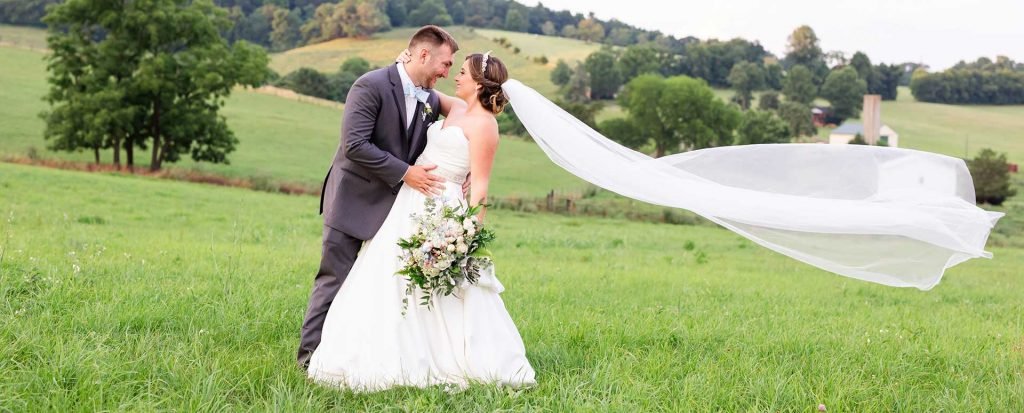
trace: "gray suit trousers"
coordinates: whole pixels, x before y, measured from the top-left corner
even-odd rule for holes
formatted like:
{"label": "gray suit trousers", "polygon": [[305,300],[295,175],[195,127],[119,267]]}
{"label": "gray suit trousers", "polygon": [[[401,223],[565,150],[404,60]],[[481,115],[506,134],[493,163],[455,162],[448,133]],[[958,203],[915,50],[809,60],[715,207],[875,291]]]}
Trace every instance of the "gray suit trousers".
{"label": "gray suit trousers", "polygon": [[298,364],[305,368],[308,364],[313,352],[318,346],[321,340],[321,333],[328,310],[346,278],[353,264],[362,245],[363,241],[328,226],[324,224],[323,233],[322,253],[319,270],[314,282],[306,314],[302,325],[300,343],[297,356]]}

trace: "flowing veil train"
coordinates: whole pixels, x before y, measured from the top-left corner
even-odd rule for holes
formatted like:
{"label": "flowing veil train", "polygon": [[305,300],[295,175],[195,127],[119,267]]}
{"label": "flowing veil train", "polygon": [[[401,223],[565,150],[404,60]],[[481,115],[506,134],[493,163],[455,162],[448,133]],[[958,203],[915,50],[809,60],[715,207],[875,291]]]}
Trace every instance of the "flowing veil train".
{"label": "flowing veil train", "polygon": [[624,196],[657,205],[690,210],[765,247],[833,273],[886,285],[928,290],[937,285],[946,269],[972,258],[992,258],[984,248],[990,232],[1002,213],[986,211],[974,205],[974,185],[963,159],[913,150],[857,145],[787,144],[733,146],[703,149],[655,159],[609,140],[519,81],[509,80],[502,86],[517,116],[537,143],[554,163],[586,181]]}

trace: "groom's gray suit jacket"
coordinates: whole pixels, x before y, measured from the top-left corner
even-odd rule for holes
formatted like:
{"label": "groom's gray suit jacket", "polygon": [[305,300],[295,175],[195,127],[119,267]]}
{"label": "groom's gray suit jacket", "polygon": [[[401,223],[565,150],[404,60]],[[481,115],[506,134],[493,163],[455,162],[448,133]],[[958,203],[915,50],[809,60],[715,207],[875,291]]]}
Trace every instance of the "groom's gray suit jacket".
{"label": "groom's gray suit jacket", "polygon": [[325,179],[321,197],[320,212],[324,217],[325,225],[359,239],[366,240],[374,236],[387,216],[402,184],[401,180],[410,164],[414,163],[425,147],[427,127],[438,119],[440,109],[439,98],[432,90],[427,102],[432,108],[425,114],[423,103],[418,102],[410,126],[406,128],[406,103],[402,84],[396,64],[366,73],[356,80],[349,92],[344,110],[340,144]]}

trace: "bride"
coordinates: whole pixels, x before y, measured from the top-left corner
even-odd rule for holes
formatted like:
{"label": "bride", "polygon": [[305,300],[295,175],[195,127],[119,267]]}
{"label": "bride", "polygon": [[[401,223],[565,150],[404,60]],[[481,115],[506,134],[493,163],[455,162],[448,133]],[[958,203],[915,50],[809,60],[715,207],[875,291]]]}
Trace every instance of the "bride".
{"label": "bride", "polygon": [[[406,279],[395,275],[400,268],[398,240],[413,233],[411,214],[423,211],[426,196],[407,185],[401,188],[387,218],[374,238],[366,242],[326,316],[320,344],[310,359],[308,376],[314,380],[357,391],[375,391],[397,386],[453,385],[461,388],[473,383],[493,383],[512,386],[535,384],[535,373],[526,357],[523,342],[500,297],[503,287],[491,270],[482,275],[477,284],[465,287],[452,296],[436,297],[432,309],[411,303],[403,316]],[[446,179],[440,199],[450,203],[467,202],[462,189],[468,175],[470,179],[468,203],[475,206],[486,199],[490,174],[499,137],[496,117],[508,101],[501,88],[509,75],[502,61],[487,54],[468,55],[455,79],[457,98],[441,95],[441,113],[448,116],[429,127],[427,145],[416,163],[438,165],[432,172]]]}

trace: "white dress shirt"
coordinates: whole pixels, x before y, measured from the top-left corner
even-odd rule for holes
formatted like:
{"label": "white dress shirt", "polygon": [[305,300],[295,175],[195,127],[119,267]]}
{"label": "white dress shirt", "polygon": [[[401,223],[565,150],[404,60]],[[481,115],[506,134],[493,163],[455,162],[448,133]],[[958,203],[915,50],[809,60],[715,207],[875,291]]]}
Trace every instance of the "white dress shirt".
{"label": "white dress shirt", "polygon": [[[406,126],[408,130],[414,117],[416,108],[418,102],[413,94],[405,96],[406,118]],[[414,84],[405,69],[404,64],[400,63],[397,63],[398,72],[402,83],[412,83]]]}

